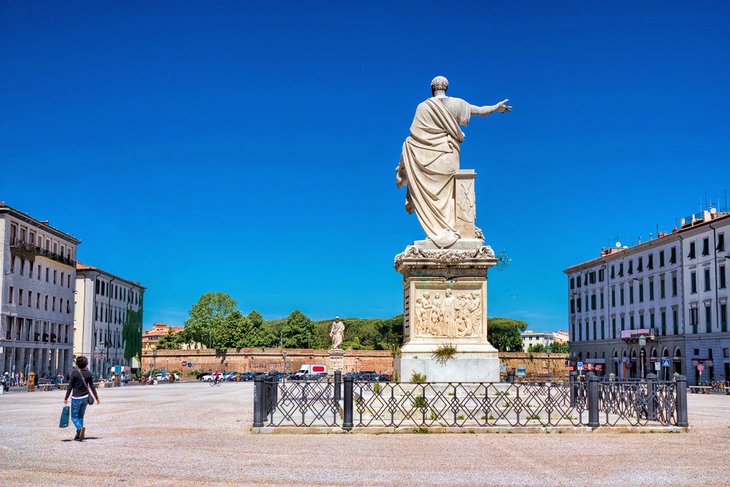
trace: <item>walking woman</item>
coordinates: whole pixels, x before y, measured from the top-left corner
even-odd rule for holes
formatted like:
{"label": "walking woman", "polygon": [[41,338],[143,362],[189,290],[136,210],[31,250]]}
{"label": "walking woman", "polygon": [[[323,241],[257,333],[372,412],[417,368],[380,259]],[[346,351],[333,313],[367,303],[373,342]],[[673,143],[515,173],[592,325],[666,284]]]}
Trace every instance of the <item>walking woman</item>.
{"label": "walking woman", "polygon": [[69,394],[71,397],[71,417],[72,421],[76,427],[76,434],[74,440],[79,441],[83,441],[85,436],[85,428],[83,422],[85,411],[90,399],[90,393],[95,397],[97,404],[101,402],[93,383],[92,375],[86,368],[88,364],[88,359],[83,356],[76,357],[76,366],[79,368],[71,373],[64,401],[64,404],[68,404]]}

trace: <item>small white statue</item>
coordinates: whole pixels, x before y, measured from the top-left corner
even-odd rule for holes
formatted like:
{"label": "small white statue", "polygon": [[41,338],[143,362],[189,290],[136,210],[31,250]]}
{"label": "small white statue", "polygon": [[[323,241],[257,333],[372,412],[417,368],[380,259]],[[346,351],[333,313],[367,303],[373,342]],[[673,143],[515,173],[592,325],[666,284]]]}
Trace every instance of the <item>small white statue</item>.
{"label": "small white statue", "polygon": [[332,340],[332,350],[339,350],[343,340],[344,336],[345,326],[338,315],[333,322],[331,327],[330,336]]}

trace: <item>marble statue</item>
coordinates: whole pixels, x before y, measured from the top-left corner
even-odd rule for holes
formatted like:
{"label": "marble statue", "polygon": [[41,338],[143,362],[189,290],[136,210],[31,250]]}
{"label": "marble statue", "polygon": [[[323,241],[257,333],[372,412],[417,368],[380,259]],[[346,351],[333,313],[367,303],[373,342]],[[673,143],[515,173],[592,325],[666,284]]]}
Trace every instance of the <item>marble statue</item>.
{"label": "marble statue", "polygon": [[343,340],[345,328],[344,324],[339,317],[335,317],[331,327],[330,336],[332,340],[332,350],[339,350]]}
{"label": "marble statue", "polygon": [[459,126],[467,126],[471,116],[487,116],[496,112],[503,113],[511,111],[506,99],[495,105],[487,106],[474,106],[462,99],[446,96],[448,81],[445,77],[437,76],[431,83],[433,96],[418,105],[410,130],[410,135],[403,144],[401,159],[396,171],[398,187],[407,186],[406,209],[409,213],[415,212],[428,237],[439,248],[449,248],[461,237],[457,229],[457,214],[472,211],[473,201],[457,201],[455,175],[459,169],[460,144],[465,138]]}

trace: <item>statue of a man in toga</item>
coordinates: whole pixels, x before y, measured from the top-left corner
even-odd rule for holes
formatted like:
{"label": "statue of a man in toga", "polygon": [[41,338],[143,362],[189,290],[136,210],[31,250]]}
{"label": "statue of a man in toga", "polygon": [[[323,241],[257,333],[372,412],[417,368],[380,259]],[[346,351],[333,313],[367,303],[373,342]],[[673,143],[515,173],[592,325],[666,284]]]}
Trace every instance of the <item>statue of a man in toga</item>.
{"label": "statue of a man in toga", "polygon": [[461,237],[456,230],[455,189],[455,174],[459,169],[460,144],[464,139],[464,135],[459,126],[467,126],[471,116],[486,116],[496,112],[503,113],[511,111],[511,106],[505,105],[509,100],[504,100],[495,105],[482,107],[471,105],[464,100],[446,96],[448,81],[444,76],[438,76],[432,80],[431,87],[433,96],[418,105],[409,136],[404,143],[400,162],[396,171],[398,188],[407,184],[406,209],[410,214],[415,210],[419,220],[427,235],[438,247],[445,248],[454,244]]}
{"label": "statue of a man in toga", "polygon": [[336,317],[331,326],[330,336],[332,340],[332,350],[339,350],[343,340],[345,328],[344,324],[339,317]]}

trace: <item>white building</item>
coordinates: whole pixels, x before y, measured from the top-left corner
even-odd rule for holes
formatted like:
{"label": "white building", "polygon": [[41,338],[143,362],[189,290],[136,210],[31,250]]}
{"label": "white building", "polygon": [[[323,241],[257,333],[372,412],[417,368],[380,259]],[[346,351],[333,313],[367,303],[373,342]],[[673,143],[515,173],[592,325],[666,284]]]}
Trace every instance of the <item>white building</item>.
{"label": "white building", "polygon": [[[726,241],[730,236],[730,213],[706,212],[682,220],[682,224],[671,233],[660,233],[657,238],[630,248],[617,248],[603,251],[599,258],[567,268],[568,289],[570,349],[576,360],[590,365],[600,373],[613,373],[620,377],[636,377],[658,371],[660,378],[670,377],[675,372],[686,374],[691,385],[703,380],[730,380],[730,338],[727,307],[728,294],[727,279],[728,248]],[[644,347],[639,346],[640,337],[647,341]]]}
{"label": "white building", "polygon": [[142,321],[142,307],[144,288],[140,283],[127,280],[95,267],[77,263],[76,268],[76,284],[77,294],[76,299],[74,351],[76,355],[84,355],[89,359],[91,371],[101,376],[109,376],[111,367],[116,365],[138,367],[134,359],[126,360],[124,354],[126,340],[122,331],[130,312],[138,313],[137,318],[139,322],[139,342],[141,347]]}
{"label": "white building", "polygon": [[554,332],[540,332],[527,330],[521,333],[523,344],[523,351],[526,352],[531,345],[542,345],[547,348],[552,342],[565,343],[567,340],[567,335],[564,331]]}
{"label": "white building", "polygon": [[3,270],[0,281],[0,372],[23,373],[27,377],[31,371],[42,377],[60,373],[67,375],[72,370],[75,272],[76,251],[79,240],[49,225],[47,221],[39,221],[0,202],[0,260]]}

